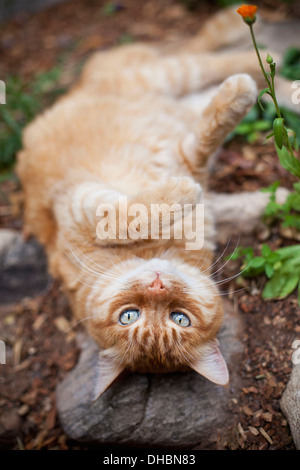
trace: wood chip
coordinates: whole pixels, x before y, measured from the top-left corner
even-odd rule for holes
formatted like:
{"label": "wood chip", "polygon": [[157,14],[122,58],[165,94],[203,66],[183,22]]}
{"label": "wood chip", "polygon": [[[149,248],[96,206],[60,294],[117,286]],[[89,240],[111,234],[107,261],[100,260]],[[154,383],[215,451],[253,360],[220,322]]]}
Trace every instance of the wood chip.
{"label": "wood chip", "polygon": [[246,405],[242,407],[242,410],[244,414],[248,416],[252,416],[253,414],[253,412],[248,405]]}
{"label": "wood chip", "polygon": [[273,416],[270,412],[264,412],[266,413],[262,413],[262,417],[265,421],[270,422],[272,422]]}
{"label": "wood chip", "polygon": [[254,427],[253,426],[249,426],[249,431],[255,436],[259,435],[259,431]]}
{"label": "wood chip", "polygon": [[31,365],[32,361],[32,359],[31,358],[27,358],[15,367],[15,371],[18,372],[26,369]]}
{"label": "wood chip", "polygon": [[33,325],[33,329],[36,331],[40,329],[45,322],[47,317],[47,316],[44,312],[44,314],[38,316],[34,322]]}
{"label": "wood chip", "polygon": [[256,418],[256,419],[261,417],[261,416],[263,412],[263,410],[261,409],[257,411],[254,413],[254,418]]}
{"label": "wood chip", "polygon": [[18,410],[18,414],[21,416],[22,416],[26,415],[29,410],[29,406],[26,404],[22,405]]}
{"label": "wood chip", "polygon": [[261,427],[260,426],[259,430],[263,437],[264,437],[272,446],[273,442],[271,438],[267,432]]}
{"label": "wood chip", "polygon": [[62,316],[58,316],[54,321],[55,325],[60,332],[64,333],[68,333],[70,330],[70,324],[68,320],[64,317]]}
{"label": "wood chip", "polygon": [[22,346],[23,341],[22,338],[18,338],[15,342],[13,348],[13,363],[14,367],[17,367],[20,363],[21,356]]}
{"label": "wood chip", "polygon": [[237,426],[239,433],[241,436],[243,440],[244,441],[248,440],[247,439],[246,433],[245,432],[241,424],[242,423],[238,423],[238,426]]}
{"label": "wood chip", "polygon": [[256,387],[252,386],[251,386],[247,388],[243,388],[244,393],[249,394],[247,393],[252,393],[256,394],[258,393],[258,389]]}
{"label": "wood chip", "polygon": [[21,439],[19,439],[21,438],[17,436],[16,438],[18,446],[18,450],[25,450],[25,447]]}
{"label": "wood chip", "polygon": [[9,315],[5,317],[4,322],[5,325],[10,326],[14,324],[15,322],[15,316],[13,315]]}

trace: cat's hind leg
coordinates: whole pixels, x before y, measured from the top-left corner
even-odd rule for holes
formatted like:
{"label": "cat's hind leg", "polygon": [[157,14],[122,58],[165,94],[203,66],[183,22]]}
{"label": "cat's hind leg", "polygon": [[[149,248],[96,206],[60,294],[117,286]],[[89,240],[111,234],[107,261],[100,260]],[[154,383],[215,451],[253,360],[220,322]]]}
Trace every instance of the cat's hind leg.
{"label": "cat's hind leg", "polygon": [[240,17],[236,11],[236,5],[219,11],[210,17],[204,24],[200,30],[200,32],[190,39],[185,41],[181,47],[177,48],[177,51],[183,51],[191,53],[196,53],[208,51],[215,51],[233,44],[241,45],[241,43],[246,45],[250,44],[248,31]]}
{"label": "cat's hind leg", "polygon": [[[269,200],[270,194],[256,190],[258,191],[229,194],[223,193],[210,193],[208,199],[207,203],[216,221],[217,230],[216,231],[216,238],[219,243],[226,243],[232,235],[237,234],[241,235],[246,234],[252,234],[261,222],[262,217]],[[284,203],[290,191],[285,188],[278,188],[276,194],[276,201],[279,205]]]}
{"label": "cat's hind leg", "polygon": [[184,155],[193,168],[205,167],[208,159],[219,147],[223,142],[228,134],[232,131],[247,113],[254,104],[257,96],[257,88],[253,79],[248,74],[234,75],[225,80],[218,88],[216,93],[202,113],[194,134],[189,135],[182,141],[181,145]]}

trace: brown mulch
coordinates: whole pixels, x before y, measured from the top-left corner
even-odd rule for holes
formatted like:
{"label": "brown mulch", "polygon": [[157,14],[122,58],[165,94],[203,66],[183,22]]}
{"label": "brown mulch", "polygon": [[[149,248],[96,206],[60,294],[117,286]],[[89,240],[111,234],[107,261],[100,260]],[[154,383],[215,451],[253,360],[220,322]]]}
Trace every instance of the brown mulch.
{"label": "brown mulch", "polygon": [[[67,440],[61,428],[56,413],[54,392],[56,385],[76,363],[79,352],[75,342],[71,313],[60,287],[55,282],[46,294],[9,305],[0,305],[1,334],[7,341],[7,366],[0,365],[0,447],[16,449],[66,449],[87,447]],[[136,40],[159,41],[194,34],[200,25],[216,8],[213,2],[203,1],[200,10],[188,13],[180,3],[172,0],[138,2],[134,0],[120,1],[121,11],[106,18],[101,12],[103,1],[73,0],[34,15],[23,15],[2,25],[0,36],[1,75],[17,74],[28,80],[37,73],[53,67],[59,58],[63,60],[65,69],[65,83],[72,81],[78,65],[94,50],[112,46],[129,34]],[[291,344],[300,333],[300,315],[295,295],[281,301],[262,301],[261,294],[264,278],[245,282],[244,289],[232,294],[242,286],[234,280],[223,287],[245,323],[243,342],[245,349],[238,367],[243,384],[242,393],[232,398],[232,410],[236,423],[229,434],[219,439],[215,448],[238,449],[294,449],[288,425],[280,410],[279,401],[288,380],[291,369]],[[222,151],[211,179],[211,188],[216,191],[236,192],[264,188],[279,178],[284,186],[291,187],[293,180],[280,166],[272,145],[264,146],[260,143],[250,146],[236,139]],[[22,228],[22,193],[17,182],[9,181],[0,184],[0,227]],[[291,11],[294,16],[299,15],[298,7],[270,0],[263,2],[265,7],[278,8],[281,15]],[[258,235],[241,239],[239,244],[259,250],[262,236]],[[239,272],[239,262],[229,262],[220,274],[223,279]],[[263,241],[280,245],[286,242],[274,228]],[[231,253],[239,240],[233,238],[225,254]],[[218,259],[225,247],[220,245],[216,255]],[[223,257],[216,266],[217,270],[225,262]]]}

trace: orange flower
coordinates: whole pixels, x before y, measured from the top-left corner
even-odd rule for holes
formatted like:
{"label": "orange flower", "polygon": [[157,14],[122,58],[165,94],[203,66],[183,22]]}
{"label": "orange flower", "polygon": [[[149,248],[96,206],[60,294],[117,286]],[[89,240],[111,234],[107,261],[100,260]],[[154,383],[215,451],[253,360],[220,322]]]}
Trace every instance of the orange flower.
{"label": "orange flower", "polygon": [[243,4],[242,6],[237,9],[237,13],[241,15],[242,16],[244,21],[248,24],[252,24],[256,21],[256,17],[255,14],[257,10],[258,7],[255,5],[247,5]]}

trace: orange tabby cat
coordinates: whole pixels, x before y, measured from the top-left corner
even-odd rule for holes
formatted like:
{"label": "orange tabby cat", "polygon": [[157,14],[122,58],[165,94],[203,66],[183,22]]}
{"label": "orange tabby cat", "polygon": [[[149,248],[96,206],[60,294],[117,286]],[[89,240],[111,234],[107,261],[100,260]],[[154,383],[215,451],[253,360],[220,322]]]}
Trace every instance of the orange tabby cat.
{"label": "orange tabby cat", "polygon": [[[256,57],[253,52],[207,52],[221,47],[221,39],[230,42],[229,32],[235,30],[235,37],[241,33],[240,19],[234,29],[235,13],[230,11],[214,17],[197,37],[175,51],[162,53],[161,49],[140,44],[124,46],[110,51],[95,54],[86,65],[80,80],[73,90],[26,128],[24,135],[24,148],[18,157],[18,172],[24,187],[26,208],[25,215],[26,230],[37,236],[46,247],[52,275],[61,279],[77,318],[86,320],[87,330],[100,347],[100,364],[95,396],[99,396],[125,368],[145,372],[164,372],[192,368],[215,383],[225,385],[228,381],[228,370],[215,339],[222,321],[223,311],[217,285],[210,277],[214,245],[214,228],[212,211],[206,208],[204,225],[200,228],[204,234],[204,246],[197,250],[186,250],[186,239],[151,239],[137,240],[119,238],[102,240],[97,237],[97,207],[101,204],[113,204],[117,215],[120,196],[128,197],[128,225],[132,220],[129,207],[138,202],[149,208],[151,204],[182,205],[206,202],[205,182],[207,161],[254,103],[257,95],[256,83],[249,75],[256,76],[258,69]],[[232,25],[226,37],[223,22]],[[148,221],[140,219],[140,228],[145,229]]]}

